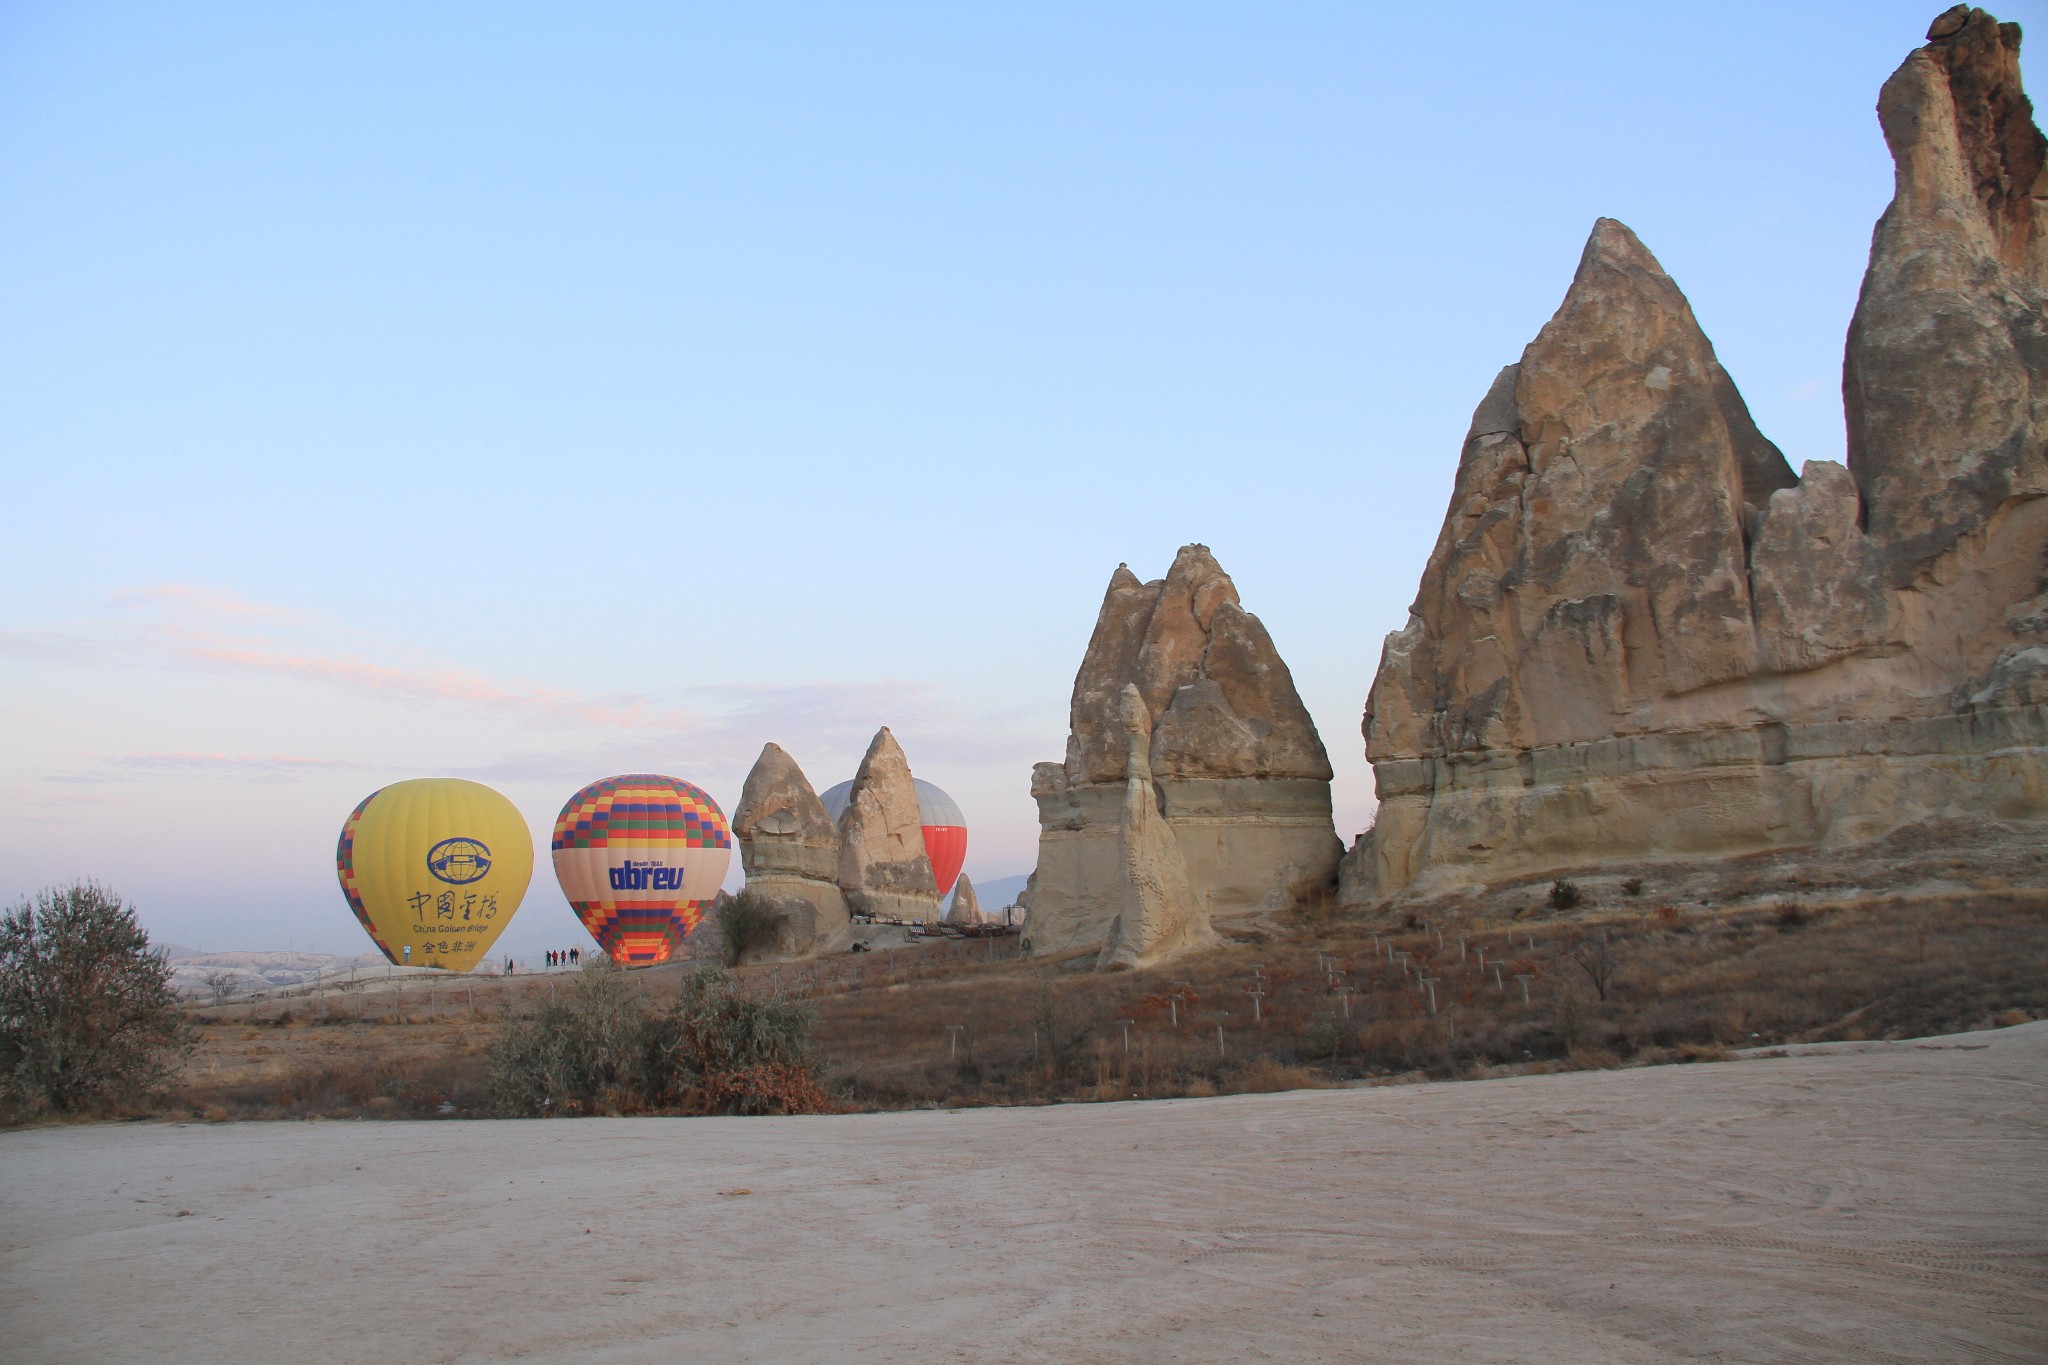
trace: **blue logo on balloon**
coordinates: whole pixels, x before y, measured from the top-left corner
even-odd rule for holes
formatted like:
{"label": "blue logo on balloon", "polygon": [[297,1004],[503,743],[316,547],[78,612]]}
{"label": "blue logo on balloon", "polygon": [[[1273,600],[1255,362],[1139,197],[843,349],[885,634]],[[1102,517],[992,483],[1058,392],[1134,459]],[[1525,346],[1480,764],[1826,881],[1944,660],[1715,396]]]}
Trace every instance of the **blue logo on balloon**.
{"label": "blue logo on balloon", "polygon": [[478,839],[457,837],[441,841],[430,849],[426,859],[428,870],[436,879],[458,885],[475,882],[487,874],[491,865],[490,849]]}

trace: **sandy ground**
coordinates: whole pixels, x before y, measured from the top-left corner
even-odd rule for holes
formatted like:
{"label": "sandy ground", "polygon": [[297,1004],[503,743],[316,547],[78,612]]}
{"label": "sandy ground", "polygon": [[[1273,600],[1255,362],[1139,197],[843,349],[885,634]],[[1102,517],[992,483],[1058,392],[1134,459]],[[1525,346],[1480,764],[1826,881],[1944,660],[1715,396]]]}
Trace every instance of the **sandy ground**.
{"label": "sandy ground", "polygon": [[2048,1022],[1915,1043],[1834,1045],[1730,1063],[1463,1083],[1150,1103],[794,1119],[94,1126],[0,1134],[0,1356],[10,1361],[950,1361],[2040,1361],[2048,1352]]}

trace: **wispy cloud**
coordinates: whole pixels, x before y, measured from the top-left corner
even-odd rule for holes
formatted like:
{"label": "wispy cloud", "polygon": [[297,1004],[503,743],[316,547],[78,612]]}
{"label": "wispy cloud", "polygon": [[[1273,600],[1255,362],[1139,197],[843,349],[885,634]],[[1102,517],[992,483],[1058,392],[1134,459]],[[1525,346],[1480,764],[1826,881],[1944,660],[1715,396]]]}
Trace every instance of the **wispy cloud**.
{"label": "wispy cloud", "polygon": [[123,754],[105,757],[102,761],[113,768],[132,773],[182,776],[207,775],[238,779],[283,780],[302,773],[363,769],[367,764],[353,760],[287,755],[259,755],[191,752]]}
{"label": "wispy cloud", "polygon": [[160,642],[164,651],[183,661],[224,671],[296,677],[358,694],[374,694],[454,704],[470,708],[520,712],[558,724],[634,729],[692,726],[697,718],[684,711],[655,709],[644,696],[593,697],[568,690],[519,681],[499,681],[457,668],[405,667],[351,657],[297,651],[245,637],[229,637],[183,627],[168,628]]}
{"label": "wispy cloud", "polygon": [[115,662],[119,654],[107,642],[84,633],[53,630],[0,630],[0,655],[77,665],[97,665]]}
{"label": "wispy cloud", "polygon": [[282,605],[252,601],[207,586],[181,583],[167,583],[120,588],[110,594],[108,600],[114,605],[126,608],[144,608],[165,606],[219,616],[281,620],[305,619],[305,613]]}
{"label": "wispy cloud", "polygon": [[[524,679],[497,678],[452,664],[375,657],[376,646],[352,653],[332,652],[293,636],[302,613],[190,584],[162,584],[120,590],[109,600],[142,616],[116,630],[104,626],[0,633],[0,652],[87,667],[131,665],[288,680],[361,697],[505,717],[533,743],[469,772],[482,777],[547,776],[586,770],[610,755],[674,754],[693,763],[744,770],[767,739],[798,753],[837,754],[862,749],[879,725],[888,724],[924,760],[974,764],[1029,760],[1044,745],[1017,715],[978,714],[940,697],[929,685],[897,679],[720,684],[648,693],[593,694]],[[210,773],[272,781],[343,765],[326,760],[240,754],[178,752],[116,756],[49,781],[92,782],[116,773]]]}

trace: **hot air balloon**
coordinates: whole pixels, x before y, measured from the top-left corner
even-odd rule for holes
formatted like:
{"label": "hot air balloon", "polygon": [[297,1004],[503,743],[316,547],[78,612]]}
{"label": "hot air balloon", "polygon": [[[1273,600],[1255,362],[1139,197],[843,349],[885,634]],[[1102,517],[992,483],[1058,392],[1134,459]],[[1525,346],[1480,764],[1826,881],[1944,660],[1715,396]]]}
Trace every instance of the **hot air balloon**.
{"label": "hot air balloon", "polygon": [[337,873],[350,907],[380,951],[394,963],[467,971],[487,952],[520,905],[531,879],[534,846],[524,819],[508,799],[487,786],[460,778],[405,780],[377,790],[359,804],[343,826],[337,849]]}
{"label": "hot air balloon", "polygon": [[[950,796],[934,784],[922,779],[912,778],[919,804],[923,839],[940,895],[949,893],[964,864],[968,833],[962,812]],[[849,780],[831,787],[819,796],[829,816],[836,824],[848,803],[853,783]]]}
{"label": "hot air balloon", "polygon": [[577,916],[615,962],[649,966],[667,960],[700,922],[705,903],[718,893],[730,860],[732,840],[724,814],[709,795],[690,783],[662,775],[638,774],[613,777],[591,784],[569,799],[556,823],[551,846],[556,875]]}

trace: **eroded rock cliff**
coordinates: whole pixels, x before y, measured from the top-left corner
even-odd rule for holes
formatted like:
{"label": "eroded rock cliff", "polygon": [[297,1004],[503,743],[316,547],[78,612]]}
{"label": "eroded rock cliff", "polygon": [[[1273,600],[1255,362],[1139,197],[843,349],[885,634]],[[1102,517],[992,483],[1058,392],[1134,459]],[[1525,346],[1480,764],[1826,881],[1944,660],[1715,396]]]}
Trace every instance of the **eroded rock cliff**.
{"label": "eroded rock cliff", "polygon": [[1381,798],[1376,823],[1345,861],[1343,899],[1364,905],[1596,862],[1854,843],[1924,819],[2039,820],[2048,788],[2041,643],[2048,628],[2048,245],[2043,242],[2043,143],[2018,80],[2018,28],[1957,6],[1883,88],[1879,114],[1898,167],[1896,196],[1878,226],[1844,365],[1850,465],[1809,461],[1798,479],[1755,425],[1676,286],[1625,226],[1596,223],[1564,305],[1480,403],[1464,445],[1449,511],[1406,627],[1388,638],[1363,727]]}
{"label": "eroded rock cliff", "polygon": [[1283,907],[1330,884],[1342,848],[1331,823],[1329,759],[1288,671],[1259,620],[1243,610],[1234,585],[1204,545],[1182,547],[1165,578],[1144,584],[1120,565],[1110,583],[1074,686],[1066,760],[1036,765],[1031,783],[1042,823],[1038,864],[1024,901],[1029,913],[1027,939],[1038,953],[1103,948],[1125,907],[1127,784],[1133,754],[1124,695],[1131,688],[1148,721],[1144,754],[1163,827],[1171,832],[1190,894],[1208,921],[1225,930],[1257,926]]}

